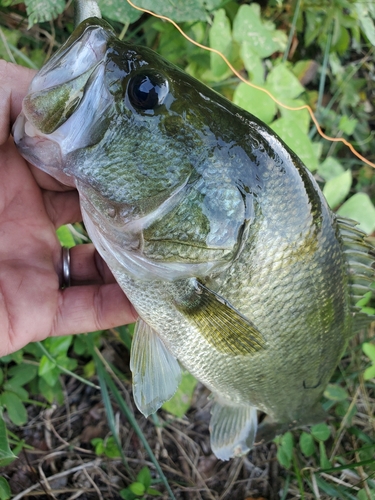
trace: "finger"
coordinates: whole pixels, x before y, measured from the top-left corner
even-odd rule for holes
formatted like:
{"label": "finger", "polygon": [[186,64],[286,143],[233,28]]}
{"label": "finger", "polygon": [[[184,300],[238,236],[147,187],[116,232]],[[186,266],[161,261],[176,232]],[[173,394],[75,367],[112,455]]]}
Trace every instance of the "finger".
{"label": "finger", "polygon": [[98,253],[93,244],[81,244],[70,249],[70,263],[71,279],[72,285],[95,284],[102,284],[115,283],[116,281],[108,267]]}
{"label": "finger", "polygon": [[65,224],[70,224],[83,221],[80,209],[78,192],[74,190],[66,192],[44,191],[43,194],[44,202],[46,209],[48,215],[55,226],[57,228]]}
{"label": "finger", "polygon": [[29,163],[31,172],[32,172],[33,176],[37,183],[42,189],[59,192],[64,192],[68,191],[75,190],[75,187],[71,185],[67,185],[63,184],[45,172]]}
{"label": "finger", "polygon": [[108,329],[125,324],[133,323],[137,318],[137,314],[130,302],[117,284],[107,284],[103,285],[95,285],[71,287],[61,291],[59,309],[51,336],[57,336]]}
{"label": "finger", "polygon": [[9,136],[11,127],[21,110],[23,97],[26,95],[28,87],[36,71],[0,60],[0,144],[3,144]]}

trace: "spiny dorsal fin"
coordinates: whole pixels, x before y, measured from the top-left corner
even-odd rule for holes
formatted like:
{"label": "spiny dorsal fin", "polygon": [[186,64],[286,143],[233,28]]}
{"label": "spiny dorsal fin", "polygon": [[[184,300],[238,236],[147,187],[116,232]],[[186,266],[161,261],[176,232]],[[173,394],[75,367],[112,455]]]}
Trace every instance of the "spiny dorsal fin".
{"label": "spiny dorsal fin", "polygon": [[370,292],[374,293],[375,277],[375,248],[371,238],[357,227],[358,222],[345,218],[337,217],[337,221],[343,245],[343,251],[347,261],[349,269],[349,280],[350,292],[352,303],[352,310],[356,317],[356,323],[362,325],[375,319],[375,317],[367,315],[360,311],[357,305],[358,301],[362,299],[366,293]]}

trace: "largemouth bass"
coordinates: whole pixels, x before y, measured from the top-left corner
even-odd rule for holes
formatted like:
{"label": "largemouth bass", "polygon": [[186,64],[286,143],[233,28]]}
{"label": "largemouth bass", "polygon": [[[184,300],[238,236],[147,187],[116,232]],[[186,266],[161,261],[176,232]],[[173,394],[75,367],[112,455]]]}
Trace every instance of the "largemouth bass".
{"label": "largemouth bass", "polygon": [[[373,279],[374,249],[353,222],[339,218],[330,210],[314,178],[297,157],[268,126],[148,49],[119,41],[107,22],[94,17],[82,21],[66,43],[35,76],[12,134],[24,158],[62,182],[79,190],[84,223],[94,244],[139,314],[131,354],[134,399],[138,408],[146,416],[156,411],[177,390],[183,366],[212,391],[214,398],[210,428],[212,449],[223,460],[248,452],[255,443],[269,440],[293,427],[321,422],[325,417],[319,400],[355,329],[365,317],[354,304],[368,291]],[[268,414],[258,427],[257,409]]]}

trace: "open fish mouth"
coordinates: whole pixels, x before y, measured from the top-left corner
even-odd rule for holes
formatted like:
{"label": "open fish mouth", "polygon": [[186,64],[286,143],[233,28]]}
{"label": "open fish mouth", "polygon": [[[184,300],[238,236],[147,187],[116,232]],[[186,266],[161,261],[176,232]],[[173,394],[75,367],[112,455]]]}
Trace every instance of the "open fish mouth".
{"label": "open fish mouth", "polygon": [[75,150],[92,144],[96,117],[103,116],[112,99],[105,86],[105,62],[108,39],[112,34],[99,25],[91,24],[92,20],[87,20],[78,27],[64,45],[36,75],[30,85],[28,93],[23,102],[22,110],[13,127],[14,141],[24,157],[30,162],[68,184],[72,183],[62,169],[67,154]]}

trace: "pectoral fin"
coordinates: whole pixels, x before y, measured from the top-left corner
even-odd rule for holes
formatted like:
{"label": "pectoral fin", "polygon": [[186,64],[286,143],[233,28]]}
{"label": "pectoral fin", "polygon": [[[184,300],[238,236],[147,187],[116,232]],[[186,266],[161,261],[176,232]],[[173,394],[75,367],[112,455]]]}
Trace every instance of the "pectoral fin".
{"label": "pectoral fin", "polygon": [[211,440],[211,449],[220,460],[228,460],[233,457],[245,455],[252,448],[257,430],[257,411],[255,407],[249,406],[232,406],[216,401],[211,411],[212,415],[210,424]]}
{"label": "pectoral fin", "polygon": [[141,412],[146,416],[156,412],[159,407],[166,401],[170,399],[176,391],[181,380],[181,371],[180,366],[176,358],[171,354],[157,334],[146,322],[139,318],[137,322],[132,344],[130,366],[133,376],[133,394],[136,405]]}
{"label": "pectoral fin", "polygon": [[176,301],[176,307],[187,316],[187,318],[197,326],[202,334],[210,344],[214,346],[218,351],[231,355],[244,355],[253,354],[261,349],[265,348],[265,342],[261,334],[253,323],[239,312],[227,301],[222,297],[205,286],[197,280],[192,280],[192,285],[189,294],[185,293],[184,297],[179,297]]}

